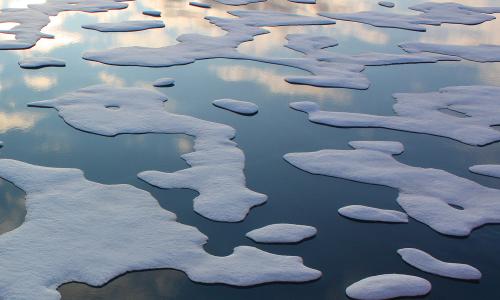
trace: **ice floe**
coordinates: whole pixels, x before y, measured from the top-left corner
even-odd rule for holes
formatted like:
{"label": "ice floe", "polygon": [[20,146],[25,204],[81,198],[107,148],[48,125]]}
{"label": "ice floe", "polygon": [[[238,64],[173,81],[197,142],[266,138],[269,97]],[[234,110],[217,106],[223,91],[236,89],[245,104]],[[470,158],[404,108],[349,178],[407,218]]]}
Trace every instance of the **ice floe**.
{"label": "ice floe", "polygon": [[264,2],[268,0],[215,0],[215,1],[225,5],[229,5],[236,6],[245,5],[253,3]]}
{"label": "ice floe", "polygon": [[164,78],[160,78],[155,81],[154,80],[153,86],[158,87],[169,87],[174,85],[175,81],[173,78],[170,78],[166,77]]}
{"label": "ice floe", "polygon": [[251,102],[244,101],[232,99],[217,99],[219,100],[214,100],[212,103],[213,105],[233,112],[244,115],[253,115],[257,113],[258,111],[258,106],[255,104]]}
{"label": "ice floe", "polygon": [[[393,106],[396,116],[385,116],[356,113],[325,111],[321,111],[318,105],[312,102],[295,102],[290,104],[291,108],[308,113],[310,121],[321,124],[342,127],[377,127],[436,135],[451,138],[472,145],[485,145],[500,140],[500,132],[491,127],[500,123],[500,87],[492,86],[457,86],[442,88],[438,92],[418,93],[397,93],[393,95],[397,103]],[[452,115],[442,110],[449,110],[459,115]]]}
{"label": "ice floe", "polygon": [[479,280],[481,277],[481,273],[478,269],[466,264],[444,262],[435,258],[426,252],[413,248],[404,248],[397,251],[405,262],[416,268],[429,273],[449,278],[465,280]]}
{"label": "ice floe", "polygon": [[208,9],[211,8],[211,5],[207,3],[192,1],[188,3],[192,6],[201,7],[199,8],[204,8]]}
{"label": "ice floe", "polygon": [[352,13],[336,13],[322,12],[319,15],[338,20],[350,21],[369,24],[378,27],[387,27],[418,31],[426,31],[425,25],[440,25],[444,23],[471,25],[475,25],[496,19],[492,14],[500,12],[500,7],[476,7],[453,3],[437,3],[427,2],[410,7],[410,9],[421,12],[417,15],[413,15],[373,11],[367,11]]}
{"label": "ice floe", "polygon": [[488,165],[475,165],[470,167],[469,169],[471,172],[483,175],[500,178],[500,165],[496,165],[490,164]]}
{"label": "ice floe", "polygon": [[395,7],[395,4],[393,2],[385,1],[379,1],[378,3],[379,5],[384,7],[391,8]]}
{"label": "ice floe", "polygon": [[449,45],[415,42],[401,43],[399,46],[406,51],[411,53],[428,52],[460,57],[460,58],[472,61],[481,62],[500,62],[500,45],[491,45],[487,44],[475,45]]}
{"label": "ice floe", "polygon": [[[310,173],[337,177],[364,183],[382,185],[398,189],[399,193],[397,201],[409,216],[429,226],[433,229],[443,234],[457,236],[468,236],[473,229],[489,223],[500,223],[500,190],[486,187],[465,178],[460,177],[439,169],[414,167],[398,162],[388,150],[380,150],[380,142],[375,143],[373,148],[368,147],[370,142],[365,142],[361,148],[356,148],[354,143],[355,150],[324,150],[313,152],[285,154],[284,159],[294,166]],[[388,144],[388,149],[394,146]]]}
{"label": "ice floe", "polygon": [[155,10],[144,10],[143,13],[145,15],[155,17],[161,17],[161,11]]}
{"label": "ice floe", "polygon": [[309,4],[316,4],[316,0],[287,0],[294,3]]}
{"label": "ice floe", "polygon": [[82,25],[82,28],[94,30],[102,32],[122,32],[139,31],[156,28],[161,28],[165,27],[164,21],[158,20],[134,20],[132,21],[111,22],[103,23],[99,23]]}
{"label": "ice floe", "polygon": [[115,277],[130,271],[169,268],[184,271],[192,281],[207,283],[222,283],[232,285],[245,286],[277,281],[298,282],[314,280],[321,276],[321,272],[304,266],[301,257],[274,255],[249,246],[236,247],[233,253],[224,257],[210,255],[202,248],[207,240],[206,236],[193,227],[176,222],[176,215],[164,209],[148,192],[126,184],[106,185],[87,180],[81,170],[43,167],[8,159],[0,159],[0,177],[11,182],[26,192],[26,220],[21,226],[0,236],[0,262],[3,271],[0,277],[0,297],[5,300],[22,299],[56,300],[61,298],[57,287],[68,282],[81,282],[96,286],[101,286]]}
{"label": "ice floe", "polygon": [[316,235],[317,231],[314,227],[310,226],[293,224],[273,224],[260,228],[251,231],[246,234],[246,236],[256,242],[261,243],[297,243],[302,241],[305,239],[310,238]]}
{"label": "ice floe", "polygon": [[377,222],[398,223],[408,223],[408,218],[405,213],[393,210],[389,210],[376,208],[360,205],[350,205],[341,208],[337,211],[343,216],[353,219],[363,221]]}
{"label": "ice floe", "polygon": [[66,64],[64,60],[54,58],[46,57],[27,57],[29,58],[24,58],[19,61],[19,64],[21,68],[31,69],[35,69],[47,67],[62,67],[66,66]]}
{"label": "ice floe", "polygon": [[346,289],[346,294],[351,298],[359,300],[377,300],[390,299],[402,297],[410,297],[423,296],[429,293],[431,289],[431,283],[422,278],[414,276],[401,274],[384,274],[366,278],[351,285]]}
{"label": "ice floe", "polygon": [[189,116],[173,114],[164,110],[164,103],[167,99],[164,94],[144,88],[118,88],[106,85],[98,85],[81,89],[51,100],[38,101],[28,104],[31,106],[56,108],[63,119],[70,125],[81,130],[107,136],[129,133],[135,134],[144,133],[166,133],[185,134],[195,137],[194,151],[181,156],[192,167],[172,173],[153,171],[147,171],[137,174],[141,179],[159,188],[188,188],[198,191],[199,195],[194,199],[194,210],[205,217],[218,221],[235,222],[243,220],[251,207],[264,203],[267,197],[245,187],[244,165],[245,155],[232,140],[235,135],[235,130],[227,125],[206,121]]}

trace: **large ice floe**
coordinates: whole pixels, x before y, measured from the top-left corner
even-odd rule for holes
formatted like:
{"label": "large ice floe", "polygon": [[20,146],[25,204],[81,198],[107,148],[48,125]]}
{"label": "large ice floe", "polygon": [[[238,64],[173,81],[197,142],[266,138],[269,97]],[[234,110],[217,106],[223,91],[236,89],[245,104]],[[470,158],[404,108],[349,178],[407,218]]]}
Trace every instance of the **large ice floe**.
{"label": "large ice floe", "polygon": [[47,57],[27,57],[29,58],[24,58],[19,61],[19,64],[21,68],[31,69],[35,69],[47,67],[62,67],[66,66],[65,60]]}
{"label": "large ice floe", "polygon": [[273,224],[260,228],[251,231],[246,234],[246,236],[256,242],[261,243],[297,243],[302,241],[305,239],[310,238],[316,235],[317,231],[314,227],[305,225],[289,224],[283,223],[278,224]]}
{"label": "large ice floe", "polygon": [[342,127],[377,127],[442,136],[457,140],[470,145],[485,145],[500,140],[500,132],[491,126],[500,124],[500,87],[492,86],[457,86],[442,88],[438,92],[416,93],[397,93],[393,95],[397,103],[393,106],[396,116],[385,116],[344,112],[321,111],[319,105],[313,102],[295,102],[290,104],[291,108],[308,113],[310,121],[321,124]]}
{"label": "large ice floe", "polygon": [[146,133],[167,133],[186,134],[194,137],[194,152],[182,155],[182,158],[192,167],[172,173],[153,171],[141,172],[138,176],[144,181],[161,188],[188,188],[198,191],[199,195],[194,200],[194,210],[207,218],[219,221],[234,222],[243,220],[251,207],[264,203],[267,197],[245,187],[244,165],[245,155],[232,140],[236,133],[232,127],[199,119],[189,116],[173,114],[164,110],[164,103],[167,99],[164,94],[143,88],[120,88],[104,85],[99,85],[81,89],[51,100],[32,102],[31,106],[56,108],[63,119],[70,125],[81,130],[107,136],[129,133],[133,134]]}
{"label": "large ice floe", "polygon": [[388,210],[376,208],[360,205],[350,205],[340,208],[338,211],[340,215],[353,219],[363,221],[376,222],[399,223],[408,223],[408,218],[405,213],[393,210]]}
{"label": "large ice floe", "polygon": [[479,280],[481,277],[481,272],[476,268],[466,264],[444,262],[435,258],[426,252],[412,248],[404,248],[397,251],[406,263],[425,272],[441,276],[455,279],[470,280]]}
{"label": "large ice floe", "polygon": [[351,298],[359,300],[375,300],[392,299],[402,297],[410,297],[423,296],[429,293],[431,289],[431,283],[422,278],[414,276],[401,274],[384,274],[366,278],[351,285],[346,289],[346,294]]}
{"label": "large ice floe", "polygon": [[42,4],[28,4],[28,8],[10,8],[0,10],[0,23],[10,22],[19,24],[8,30],[0,30],[0,34],[11,34],[15,36],[15,40],[4,40],[0,41],[0,50],[11,49],[25,49],[33,47],[41,38],[54,38],[53,35],[42,33],[41,30],[50,23],[49,16],[56,16],[58,13],[66,11],[78,11],[91,13],[98,12],[105,12],[109,10],[127,8],[128,4],[123,2],[126,0],[61,0],[57,1],[48,1]]}
{"label": "large ice floe", "polygon": [[16,229],[0,236],[0,263],[3,271],[0,277],[0,297],[5,300],[24,299],[57,300],[60,296],[56,289],[62,284],[75,281],[97,286],[102,285],[113,278],[128,271],[167,268],[182,270],[193,281],[207,283],[220,283],[242,286],[278,281],[299,282],[314,280],[322,275],[319,271],[304,266],[300,257],[274,255],[249,246],[236,247],[231,255],[220,257],[208,254],[203,248],[208,238],[193,227],[176,222],[176,215],[163,209],[149,193],[129,185],[105,185],[87,180],[80,170],[42,167],[8,159],[0,159],[0,177],[11,182],[26,192],[27,215],[24,223]]}
{"label": "large ice floe", "polygon": [[309,25],[326,25],[336,23],[326,18],[297,15],[283,12],[251,10],[242,11],[238,10],[228,12],[236,18],[205,17],[213,24],[226,31],[226,35],[218,36],[207,36],[196,34],[187,34],[181,35],[177,38],[178,44],[157,48],[139,47],[124,47],[101,51],[90,51],[83,54],[84,59],[90,60],[113,65],[126,65],[150,67],[166,67],[191,63],[198,60],[220,58],[249,60],[254,61],[291,67],[311,73],[300,76],[291,76],[284,78],[288,83],[301,84],[323,87],[338,87],[358,89],[368,89],[370,82],[362,73],[366,65],[378,66],[382,65],[408,63],[432,63],[442,60],[459,60],[459,58],[434,54],[407,54],[364,53],[357,55],[348,55],[336,54],[325,49],[338,44],[333,38],[322,36],[313,36],[302,34],[292,34],[287,36],[289,48],[303,53],[304,57],[290,58],[282,58],[262,57],[240,53],[235,49],[241,44],[252,40],[255,36],[268,33],[263,27],[274,26]]}
{"label": "large ice floe", "polygon": [[319,15],[338,20],[343,20],[369,24],[378,27],[387,27],[418,31],[426,31],[425,25],[440,25],[446,23],[454,24],[475,25],[496,19],[492,14],[500,12],[500,6],[496,7],[473,7],[451,2],[445,3],[439,3],[427,2],[409,7],[412,10],[420,12],[420,14],[413,15],[373,11],[367,11],[351,13],[338,13],[322,12]]}
{"label": "large ice floe", "polygon": [[102,32],[121,32],[140,31],[144,30],[157,28],[161,28],[165,27],[164,21],[159,20],[134,20],[130,21],[112,22],[98,23],[82,25],[82,28],[94,30]]}
{"label": "large ice floe", "polygon": [[450,45],[416,42],[407,42],[399,45],[404,51],[411,53],[416,53],[425,52],[436,53],[446,55],[456,56],[467,60],[479,62],[500,62],[500,45],[483,44],[479,45]]}
{"label": "large ice floe", "polygon": [[246,115],[253,115],[257,113],[258,111],[258,106],[255,104],[251,102],[232,99],[217,99],[212,102],[213,105],[217,107],[231,111],[239,114]]}
{"label": "large ice floe", "polygon": [[323,150],[315,152],[297,153],[289,153],[284,156],[285,160],[296,167],[313,174],[318,174],[336,177],[366,183],[388,186],[399,190],[398,203],[406,212],[409,216],[429,226],[433,229],[443,234],[457,236],[468,236],[473,229],[489,223],[500,223],[500,190],[486,187],[474,182],[439,169],[414,167],[401,163],[394,159],[392,150],[394,142],[387,142],[387,149],[381,149],[381,142],[376,142],[373,148],[369,147],[371,142],[364,142],[361,148],[351,143],[355,150]]}
{"label": "large ice floe", "polygon": [[476,165],[469,167],[469,170],[474,173],[482,175],[500,178],[500,165],[489,164],[487,165]]}

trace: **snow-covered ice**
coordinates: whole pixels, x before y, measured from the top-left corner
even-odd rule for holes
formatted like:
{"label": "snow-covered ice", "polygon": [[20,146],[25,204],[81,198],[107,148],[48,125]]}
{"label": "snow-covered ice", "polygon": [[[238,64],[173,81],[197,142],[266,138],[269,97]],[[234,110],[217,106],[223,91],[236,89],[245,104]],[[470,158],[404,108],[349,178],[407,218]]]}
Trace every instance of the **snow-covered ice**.
{"label": "snow-covered ice", "polygon": [[253,3],[264,2],[268,0],[214,0],[222,4],[236,6],[245,5]]}
{"label": "snow-covered ice", "polygon": [[[321,124],[342,127],[376,127],[428,134],[446,137],[472,145],[485,145],[500,140],[500,132],[491,127],[500,123],[500,87],[492,86],[457,86],[442,88],[438,92],[416,93],[397,93],[393,95],[397,103],[393,106],[396,116],[384,116],[356,113],[325,111],[321,111],[319,106],[313,102],[295,102],[290,104],[291,108],[308,113],[310,121]],[[460,115],[454,115],[443,112],[444,108]]]}
{"label": "snow-covered ice", "polygon": [[257,105],[251,102],[232,99],[217,99],[212,102],[213,105],[233,112],[244,115],[253,115],[257,113],[259,109]]}
{"label": "snow-covered ice", "polygon": [[245,155],[232,140],[236,132],[231,126],[207,121],[188,116],[169,113],[164,108],[164,103],[167,99],[164,94],[144,88],[119,88],[106,85],[98,85],[81,89],[54,99],[34,102],[29,104],[31,106],[56,108],[63,119],[70,125],[81,130],[107,136],[129,133],[133,134],[146,133],[186,134],[195,137],[194,151],[181,156],[192,167],[172,173],[153,171],[145,171],[138,174],[139,178],[155,186],[162,188],[188,188],[198,191],[199,195],[194,199],[194,210],[207,218],[218,221],[235,222],[243,220],[251,207],[265,203],[267,196],[246,188],[244,172]]}
{"label": "snow-covered ice", "polygon": [[82,25],[82,28],[94,30],[102,32],[124,32],[139,31],[156,28],[161,28],[165,27],[164,21],[159,20],[133,20],[131,21],[107,22],[90,24]]}
{"label": "snow-covered ice", "polygon": [[488,164],[484,165],[475,165],[468,168],[471,172],[483,175],[500,178],[500,165],[491,164]]}
{"label": "snow-covered ice", "polygon": [[220,257],[208,254],[203,248],[208,238],[194,227],[178,223],[174,214],[162,208],[154,198],[147,192],[127,184],[105,185],[87,180],[81,170],[43,167],[8,159],[0,159],[0,177],[11,182],[26,192],[26,203],[27,215],[24,223],[14,230],[0,235],[0,263],[3,271],[0,276],[0,297],[5,300],[24,299],[55,300],[61,298],[57,288],[62,284],[75,281],[97,286],[101,286],[115,277],[130,271],[169,268],[183,271],[193,281],[207,283],[220,283],[242,286],[278,281],[299,282],[314,280],[321,276],[321,272],[304,266],[300,257],[274,255],[249,246],[236,247],[231,255]]}
{"label": "snow-covered ice", "polygon": [[158,87],[169,87],[174,85],[175,81],[173,78],[166,77],[164,78],[160,78],[155,81],[154,80],[153,86]]}
{"label": "snow-covered ice", "polygon": [[372,276],[359,281],[349,286],[346,290],[346,294],[351,298],[359,300],[377,300],[390,299],[402,297],[410,297],[423,296],[429,293],[431,289],[431,283],[422,278],[414,276],[401,274],[384,274],[382,275]]}
{"label": "snow-covered ice", "polygon": [[450,278],[466,280],[479,280],[481,277],[481,273],[478,269],[466,264],[444,262],[435,258],[426,252],[413,248],[404,248],[397,251],[405,262],[416,268],[429,273]]}
{"label": "snow-covered ice", "polygon": [[211,5],[207,3],[200,2],[194,1],[192,1],[188,3],[192,6],[194,6],[202,8],[207,8],[205,9],[211,8]]}
{"label": "snow-covered ice", "polygon": [[294,3],[309,4],[316,4],[316,0],[287,0]]}
{"label": "snow-covered ice", "polygon": [[[373,148],[368,147],[370,142],[365,142],[361,148],[356,148],[356,144],[351,144],[356,150],[323,150],[314,152],[296,153],[289,153],[284,156],[285,160],[296,167],[313,174],[332,176],[365,183],[382,185],[398,189],[399,193],[397,201],[409,216],[429,226],[433,229],[443,234],[457,236],[468,236],[473,229],[489,223],[500,223],[500,190],[486,187],[465,178],[460,177],[439,169],[414,167],[398,162],[387,149],[381,150],[380,142],[375,142]],[[389,149],[394,146],[387,144]]]}
{"label": "snow-covered ice", "polygon": [[246,236],[256,242],[261,243],[297,243],[302,241],[305,239],[310,238],[316,235],[317,231],[314,227],[305,225],[289,224],[282,223],[280,224],[274,224],[268,225],[264,227],[253,230],[247,233]]}
{"label": "snow-covered ice", "polygon": [[399,223],[408,223],[408,218],[405,213],[393,210],[389,210],[376,208],[360,205],[350,205],[340,208],[338,211],[341,215],[349,218],[364,221],[376,222]]}
{"label": "snow-covered ice", "polygon": [[20,59],[19,64],[21,68],[31,69],[35,69],[47,67],[62,67],[66,66],[65,60],[48,57],[27,57],[27,58]]}
{"label": "snow-covered ice", "polygon": [[155,17],[161,17],[161,11],[155,10],[144,10],[143,13],[145,15]]}
{"label": "snow-covered ice", "polygon": [[395,4],[393,2],[387,1],[379,1],[378,3],[379,5],[384,7],[391,8],[395,7]]}
{"label": "snow-covered ice", "polygon": [[460,57],[460,58],[472,61],[481,62],[500,62],[500,45],[491,45],[487,44],[475,45],[451,45],[427,43],[413,42],[409,42],[398,45],[404,50],[411,53],[428,52]]}

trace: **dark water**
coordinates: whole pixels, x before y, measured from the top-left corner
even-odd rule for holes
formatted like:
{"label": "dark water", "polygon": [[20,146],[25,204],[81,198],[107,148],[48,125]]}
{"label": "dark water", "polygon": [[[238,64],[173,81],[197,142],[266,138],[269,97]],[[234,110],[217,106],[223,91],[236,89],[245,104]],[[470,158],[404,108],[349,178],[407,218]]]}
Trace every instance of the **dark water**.
{"label": "dark water", "polygon": [[[396,203],[397,191],[390,188],[307,174],[285,162],[281,157],[286,153],[318,150],[327,148],[348,149],[348,142],[354,140],[398,140],[405,145],[406,151],[397,159],[409,165],[442,169],[491,187],[500,188],[500,180],[470,173],[468,167],[475,164],[500,163],[500,147],[498,143],[482,147],[473,147],[445,138],[381,129],[341,129],[310,123],[304,114],[288,108],[290,102],[307,100],[319,102],[323,109],[392,115],[393,93],[431,91],[451,85],[500,84],[500,63],[445,62],[433,64],[368,67],[365,73],[373,84],[368,90],[326,89],[289,85],[282,80],[285,75],[302,73],[294,69],[258,63],[216,59],[183,66],[157,69],[107,66],[82,60],[81,53],[86,50],[135,45],[160,46],[173,43],[177,34],[186,33],[223,34],[201,18],[206,15],[222,16],[229,6],[216,5],[210,10],[191,7],[184,1],[143,1],[125,10],[95,15],[76,13],[62,13],[46,31],[56,35],[56,39],[42,42],[30,51],[0,51],[1,76],[0,129],[5,146],[1,151],[1,156],[46,166],[79,168],[84,171],[88,179],[107,184],[128,183],[151,192],[164,208],[176,213],[180,222],[195,226],[208,236],[207,252],[226,256],[237,245],[251,245],[272,253],[302,256],[306,265],[321,270],[324,276],[315,282],[300,284],[269,284],[247,288],[192,283],[182,272],[171,270],[155,270],[126,274],[99,288],[76,283],[66,284],[58,289],[66,299],[346,299],[344,291],[348,285],[368,276],[386,273],[402,273],[420,276],[432,282],[433,290],[425,299],[500,299],[500,257],[500,226],[494,225],[484,226],[465,239],[444,236],[411,219],[409,224],[395,225],[356,222],[339,216],[336,209],[349,204],[361,204],[390,209],[400,209]],[[247,182],[250,189],[269,195],[268,203],[252,210],[244,222],[233,224],[213,222],[197,215],[192,209],[193,190],[159,190],[135,178],[138,172],[146,170],[174,171],[188,166],[179,156],[191,150],[192,138],[180,135],[122,135],[111,138],[81,132],[65,124],[55,110],[25,107],[28,102],[55,97],[76,89],[103,82],[119,86],[147,86],[158,77],[176,78],[176,86],[160,90],[168,95],[167,110],[233,126],[237,131],[236,141],[245,152]],[[367,51],[402,52],[396,45],[404,41],[436,41],[465,44],[500,43],[498,20],[473,27],[453,25],[431,28],[425,33],[378,28],[346,22],[331,26],[272,28],[271,33],[241,47],[241,51],[276,56],[299,56],[292,51],[281,47],[287,33],[310,32],[334,36],[341,44],[331,51],[354,54]],[[404,247],[420,248],[444,260],[468,263],[481,270],[483,277],[479,284],[443,278],[421,272],[405,264],[395,250]],[[296,245],[257,245],[243,236],[250,230],[279,221],[316,226],[319,232],[315,238]],[[162,9],[167,26],[165,30],[150,30],[142,32],[107,34],[80,29],[81,23],[139,18],[143,8]],[[320,1],[314,6],[270,0],[247,8],[274,9],[310,14],[320,11],[352,11],[378,9],[375,1]],[[7,182],[0,182],[0,231],[6,232],[20,225],[25,217],[24,193]],[[36,70],[21,70],[17,65],[19,56],[30,54],[46,55],[66,59],[67,67]],[[259,105],[261,111],[253,117],[244,117],[214,107],[210,102],[219,98],[232,98],[251,101]],[[415,1],[399,1],[397,9],[402,10]],[[3,1],[4,6],[18,5],[28,1]],[[482,1],[480,5],[499,5],[499,1]],[[460,1],[465,4],[478,5],[476,1]]]}

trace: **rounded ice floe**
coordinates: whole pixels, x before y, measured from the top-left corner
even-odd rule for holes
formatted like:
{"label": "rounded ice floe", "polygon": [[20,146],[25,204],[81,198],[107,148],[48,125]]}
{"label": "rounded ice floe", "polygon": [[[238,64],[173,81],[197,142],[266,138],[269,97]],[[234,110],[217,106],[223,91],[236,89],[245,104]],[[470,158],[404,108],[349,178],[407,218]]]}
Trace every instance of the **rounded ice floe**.
{"label": "rounded ice floe", "polygon": [[424,279],[419,277],[401,274],[384,274],[366,278],[351,285],[346,290],[346,294],[351,298],[359,300],[377,300],[390,299],[402,297],[413,297],[426,295],[430,292],[431,288],[430,282]]}
{"label": "rounded ice floe", "polygon": [[174,85],[175,81],[173,78],[170,78],[166,77],[164,78],[160,78],[155,81],[154,80],[153,86],[158,87],[169,87]]}
{"label": "rounded ice floe", "polygon": [[161,28],[165,27],[164,21],[159,20],[134,20],[132,21],[124,21],[113,23],[99,23],[82,25],[82,28],[94,30],[102,32],[122,32],[139,31],[156,28]]}
{"label": "rounded ice floe", "polygon": [[477,174],[500,178],[500,165],[491,164],[488,164],[484,165],[476,165],[469,167],[469,170],[474,173],[478,173]]}
{"label": "rounded ice floe", "polygon": [[310,238],[316,235],[317,231],[314,227],[310,226],[293,224],[272,224],[267,226],[253,230],[247,233],[246,236],[256,242],[261,243],[297,243],[305,239]]}
{"label": "rounded ice floe", "polygon": [[397,251],[405,262],[416,268],[429,273],[449,278],[465,280],[479,280],[481,277],[481,272],[476,268],[466,264],[444,262],[435,258],[426,252],[412,248],[404,248]]}
{"label": "rounded ice floe", "polygon": [[145,10],[144,9],[143,14],[146,15],[154,17],[161,17],[161,11],[153,10]]}
{"label": "rounded ice floe", "polygon": [[192,6],[203,8],[209,9],[210,7],[211,9],[211,5],[207,3],[205,3],[194,1],[192,1],[188,3]]}
{"label": "rounded ice floe", "polygon": [[225,109],[239,114],[246,115],[253,115],[257,113],[258,111],[258,106],[255,104],[251,102],[237,100],[231,99],[220,99],[212,101],[212,104],[217,107]]}
{"label": "rounded ice floe", "polygon": [[379,5],[384,7],[391,8],[395,7],[395,4],[393,2],[385,1],[379,1],[378,3]]}
{"label": "rounded ice floe", "polygon": [[21,68],[31,69],[35,69],[47,67],[62,67],[66,66],[66,64],[64,60],[54,58],[46,57],[29,57],[23,59],[19,61],[19,64]]}
{"label": "rounded ice floe", "polygon": [[340,208],[338,211],[341,215],[349,218],[364,221],[378,222],[397,223],[408,223],[408,218],[406,214],[402,212],[392,210],[388,210],[376,208],[360,205],[351,205]]}

